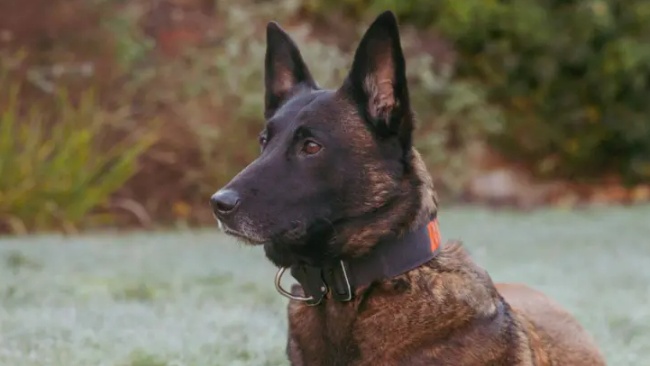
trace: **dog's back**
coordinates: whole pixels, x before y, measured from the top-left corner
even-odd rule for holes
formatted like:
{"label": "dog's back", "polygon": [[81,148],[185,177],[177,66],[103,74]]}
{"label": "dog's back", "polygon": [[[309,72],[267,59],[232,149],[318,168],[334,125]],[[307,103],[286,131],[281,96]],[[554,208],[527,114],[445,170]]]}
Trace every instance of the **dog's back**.
{"label": "dog's back", "polygon": [[524,318],[523,322],[527,328],[532,339],[531,346],[536,347],[542,351],[537,351],[538,363],[542,365],[567,366],[598,366],[605,365],[604,359],[591,336],[585,331],[572,315],[553,300],[544,294],[525,285],[513,283],[497,283],[496,288],[505,300],[513,309],[515,313]]}

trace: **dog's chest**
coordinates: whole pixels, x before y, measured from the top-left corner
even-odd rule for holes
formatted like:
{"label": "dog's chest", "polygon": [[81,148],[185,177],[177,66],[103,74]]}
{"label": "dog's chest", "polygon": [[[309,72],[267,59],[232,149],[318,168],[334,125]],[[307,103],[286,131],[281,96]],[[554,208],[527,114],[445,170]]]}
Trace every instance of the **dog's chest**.
{"label": "dog's chest", "polygon": [[[360,315],[355,304],[349,302],[347,305],[327,303],[317,307],[309,307],[295,304],[289,305],[289,338],[288,355],[292,366],[306,365],[311,366],[376,366],[395,365],[402,357],[400,349],[410,343],[411,338],[422,336],[415,328],[412,333],[404,326],[402,317],[397,313],[380,312],[370,309]],[[420,325],[426,326],[426,321]]]}
{"label": "dog's chest", "polygon": [[359,357],[359,346],[356,342],[353,335],[355,314],[355,310],[351,303],[349,307],[342,307],[338,304],[334,305],[324,304],[317,307],[289,306],[289,334],[296,346],[294,352],[289,346],[289,357],[293,365],[325,366],[352,365]]}
{"label": "dog's chest", "polygon": [[387,293],[378,293],[364,303],[363,310],[351,302],[346,305],[328,302],[316,307],[309,307],[295,303],[289,304],[289,315],[290,335],[288,355],[292,365],[325,366],[379,366],[405,364],[412,365],[472,365],[529,365],[521,360],[531,357],[520,357],[527,346],[523,344],[516,324],[505,309],[499,307],[489,314],[479,315],[467,308],[467,303],[451,301],[449,296],[432,292],[395,297]]}

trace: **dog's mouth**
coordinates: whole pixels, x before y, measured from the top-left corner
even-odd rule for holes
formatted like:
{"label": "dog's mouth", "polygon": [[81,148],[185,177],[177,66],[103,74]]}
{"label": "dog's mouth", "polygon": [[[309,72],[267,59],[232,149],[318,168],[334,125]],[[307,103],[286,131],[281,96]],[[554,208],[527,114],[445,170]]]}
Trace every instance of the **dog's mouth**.
{"label": "dog's mouth", "polygon": [[228,228],[224,228],[224,233],[242,240],[250,244],[255,245],[261,245],[266,243],[268,241],[253,237],[234,230]]}
{"label": "dog's mouth", "polygon": [[248,234],[231,228],[226,225],[217,219],[218,226],[221,231],[227,235],[234,237],[252,245],[261,245],[267,243],[268,240],[264,240],[254,235]]}

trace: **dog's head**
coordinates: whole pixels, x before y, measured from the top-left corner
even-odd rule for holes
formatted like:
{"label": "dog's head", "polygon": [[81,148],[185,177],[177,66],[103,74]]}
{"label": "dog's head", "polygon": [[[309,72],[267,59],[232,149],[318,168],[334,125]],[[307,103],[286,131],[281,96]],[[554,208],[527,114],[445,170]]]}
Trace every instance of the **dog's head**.
{"label": "dog's head", "polygon": [[364,252],[383,236],[403,230],[413,223],[425,202],[431,201],[422,188],[429,188],[428,174],[422,174],[419,157],[412,147],[413,115],[410,107],[404,60],[396,18],[391,12],[384,12],[373,22],[358,45],[351,69],[342,86],[335,90],[322,90],[314,80],[295,43],[274,21],[267,25],[267,48],[265,60],[265,127],[259,136],[261,155],[213,196],[210,203],[224,232],[253,244],[264,244],[267,257],[279,266],[287,266],[299,261],[316,263],[339,256],[353,256]]}

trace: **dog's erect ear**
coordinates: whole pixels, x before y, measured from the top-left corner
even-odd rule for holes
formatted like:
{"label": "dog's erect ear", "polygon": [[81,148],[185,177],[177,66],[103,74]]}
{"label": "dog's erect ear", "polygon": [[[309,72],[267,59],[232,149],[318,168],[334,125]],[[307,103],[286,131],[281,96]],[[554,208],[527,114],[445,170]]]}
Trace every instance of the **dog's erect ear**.
{"label": "dog's erect ear", "polygon": [[297,85],[302,84],[314,89],[318,87],[313,79],[306,65],[296,44],[286,32],[275,22],[269,22],[267,26],[267,45],[265,59],[265,118],[270,118],[286,99]]}
{"label": "dog's erect ear", "polygon": [[401,45],[397,21],[394,14],[390,11],[386,11],[377,17],[366,32],[356,50],[352,67],[343,87],[347,89],[354,98],[364,116],[376,129],[379,134],[386,136],[398,134],[405,144],[410,145],[411,133],[413,128],[406,77],[405,62]]}

